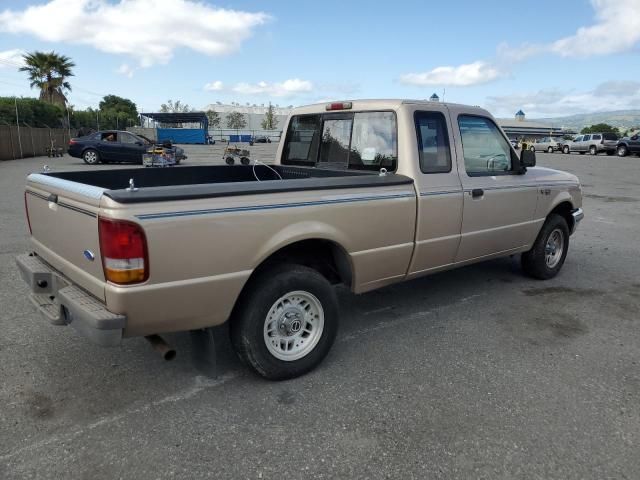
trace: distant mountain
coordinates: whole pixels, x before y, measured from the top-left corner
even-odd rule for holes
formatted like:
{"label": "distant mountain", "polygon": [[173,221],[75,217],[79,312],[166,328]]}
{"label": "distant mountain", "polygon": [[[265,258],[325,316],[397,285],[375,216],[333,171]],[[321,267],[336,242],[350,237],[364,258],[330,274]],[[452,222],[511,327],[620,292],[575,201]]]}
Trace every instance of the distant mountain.
{"label": "distant mountain", "polygon": [[584,127],[600,123],[605,123],[624,130],[632,127],[636,127],[640,126],[640,110],[618,110],[620,111],[598,112],[572,115],[564,117],[544,118],[531,119],[537,122],[546,123],[572,129],[578,132]]}

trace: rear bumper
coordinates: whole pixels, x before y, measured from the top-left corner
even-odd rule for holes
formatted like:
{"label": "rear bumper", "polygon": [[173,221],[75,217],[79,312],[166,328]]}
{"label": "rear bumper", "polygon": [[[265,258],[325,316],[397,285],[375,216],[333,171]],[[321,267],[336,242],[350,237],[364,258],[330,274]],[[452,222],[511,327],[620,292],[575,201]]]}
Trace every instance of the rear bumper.
{"label": "rear bumper", "polygon": [[570,234],[573,234],[576,230],[578,226],[578,224],[582,221],[584,217],[584,213],[582,209],[583,208],[577,208],[571,212],[574,221],[573,222],[572,228]]}
{"label": "rear bumper", "polygon": [[29,286],[31,291],[30,299],[45,318],[55,325],[71,325],[81,334],[96,344],[104,346],[117,346],[121,341],[126,323],[126,317],[108,311],[102,302],[69,281],[35,254],[24,254],[17,257],[16,261],[23,279]]}

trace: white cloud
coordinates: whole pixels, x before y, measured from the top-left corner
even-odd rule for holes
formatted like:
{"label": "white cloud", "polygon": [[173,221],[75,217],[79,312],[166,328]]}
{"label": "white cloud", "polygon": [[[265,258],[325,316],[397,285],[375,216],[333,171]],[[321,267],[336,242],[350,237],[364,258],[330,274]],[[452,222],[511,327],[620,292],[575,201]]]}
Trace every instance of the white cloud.
{"label": "white cloud", "polygon": [[472,63],[455,66],[442,66],[423,73],[413,73],[405,74],[400,77],[400,82],[406,84],[418,86],[466,86],[482,84],[492,81],[501,76],[501,72],[494,66],[484,61],[477,61]]}
{"label": "white cloud", "polygon": [[8,68],[15,69],[19,68],[24,65],[24,61],[23,56],[25,52],[19,49],[9,49],[11,50],[1,51],[0,54],[0,68]]}
{"label": "white cloud", "polygon": [[210,6],[203,2],[191,0],[119,0],[115,2],[106,0],[50,0],[44,4],[30,6],[22,10],[5,10],[0,13],[0,31],[16,34],[28,34],[45,41],[87,45],[107,53],[128,55],[138,60],[140,66],[146,67],[156,64],[168,63],[177,49],[186,48],[211,56],[228,54],[237,51],[252,34],[255,28],[269,20],[269,15],[259,12],[253,13]]}
{"label": "white cloud", "polygon": [[253,84],[245,82],[238,83],[226,89],[221,81],[216,81],[208,83],[204,86],[204,90],[215,91],[222,91],[226,90],[237,94],[250,96],[261,95],[276,97],[293,97],[301,94],[305,94],[313,91],[314,87],[313,83],[307,80],[302,80],[297,78],[293,78],[280,82],[272,83],[261,81],[257,83]]}
{"label": "white cloud", "polygon": [[572,56],[582,56],[603,55],[628,51],[634,48],[640,41],[640,0],[591,0],[595,13],[596,22],[593,26],[579,28],[574,35],[557,40],[550,45],[550,51],[565,57]]}
{"label": "white cloud", "polygon": [[204,89],[208,91],[221,91],[225,88],[223,82],[219,81],[215,81],[205,84]]}
{"label": "white cloud", "polygon": [[498,116],[506,116],[511,117],[518,109],[523,109],[529,117],[560,116],[601,111],[610,111],[640,108],[640,82],[632,81],[610,81],[599,84],[593,90],[585,91],[546,89],[533,92],[488,97],[486,103],[487,108]]}
{"label": "white cloud", "polygon": [[134,74],[135,70],[135,68],[133,68],[129,65],[125,63],[120,65],[116,72],[129,78],[132,78]]}

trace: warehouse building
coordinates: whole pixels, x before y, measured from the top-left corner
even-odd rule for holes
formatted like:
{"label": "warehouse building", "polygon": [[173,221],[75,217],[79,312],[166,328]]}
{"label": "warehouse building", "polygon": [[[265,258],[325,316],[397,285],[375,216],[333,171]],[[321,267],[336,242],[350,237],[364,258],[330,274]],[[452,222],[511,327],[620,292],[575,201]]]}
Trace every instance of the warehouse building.
{"label": "warehouse building", "polygon": [[520,109],[515,115],[514,119],[497,119],[499,125],[511,140],[533,140],[539,138],[550,136],[555,137],[562,137],[568,135],[573,135],[577,132],[573,130],[564,128],[561,126],[539,122],[528,121],[524,112]]}

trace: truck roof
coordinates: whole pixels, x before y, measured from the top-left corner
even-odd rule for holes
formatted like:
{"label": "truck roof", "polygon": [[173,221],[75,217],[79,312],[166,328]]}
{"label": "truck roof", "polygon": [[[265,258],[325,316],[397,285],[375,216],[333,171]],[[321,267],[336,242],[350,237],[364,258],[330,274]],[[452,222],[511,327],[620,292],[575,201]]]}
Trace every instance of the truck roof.
{"label": "truck roof", "polygon": [[351,102],[353,107],[347,111],[351,110],[356,111],[361,110],[388,109],[395,110],[401,107],[402,105],[413,104],[428,106],[443,105],[460,108],[463,108],[471,113],[473,112],[487,114],[486,110],[478,106],[472,106],[448,102],[435,102],[425,99],[360,99],[356,100],[339,100],[329,101],[297,107],[293,109],[292,114],[301,114],[326,112],[326,105],[330,103]]}

